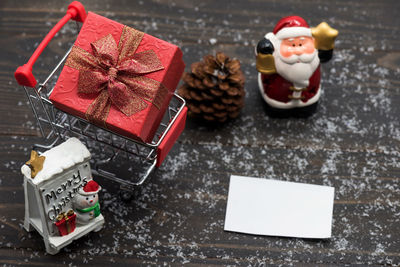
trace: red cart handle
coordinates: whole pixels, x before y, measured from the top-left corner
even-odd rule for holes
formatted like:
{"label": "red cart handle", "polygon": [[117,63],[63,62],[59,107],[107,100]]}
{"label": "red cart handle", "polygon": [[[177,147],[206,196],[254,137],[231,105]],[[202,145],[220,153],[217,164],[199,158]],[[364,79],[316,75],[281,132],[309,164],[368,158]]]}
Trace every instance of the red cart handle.
{"label": "red cart handle", "polygon": [[14,74],[15,78],[20,85],[31,87],[35,87],[37,83],[35,78],[32,73],[32,69],[34,64],[44,49],[55,35],[70,19],[81,22],[83,23],[87,15],[83,5],[77,1],[73,1],[68,7],[66,14],[50,31],[39,45],[27,63],[22,66],[18,67]]}

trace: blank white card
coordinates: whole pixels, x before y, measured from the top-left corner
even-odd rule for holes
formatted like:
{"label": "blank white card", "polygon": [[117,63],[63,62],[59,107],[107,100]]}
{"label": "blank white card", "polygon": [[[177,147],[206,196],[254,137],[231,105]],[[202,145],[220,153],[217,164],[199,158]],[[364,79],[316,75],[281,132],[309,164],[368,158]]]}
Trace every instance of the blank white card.
{"label": "blank white card", "polygon": [[224,230],[238,232],[261,235],[309,238],[330,238],[331,234],[334,194],[334,188],[326,186],[289,182],[267,179],[255,178],[239,176],[231,176],[230,180],[229,191],[226,213]]}

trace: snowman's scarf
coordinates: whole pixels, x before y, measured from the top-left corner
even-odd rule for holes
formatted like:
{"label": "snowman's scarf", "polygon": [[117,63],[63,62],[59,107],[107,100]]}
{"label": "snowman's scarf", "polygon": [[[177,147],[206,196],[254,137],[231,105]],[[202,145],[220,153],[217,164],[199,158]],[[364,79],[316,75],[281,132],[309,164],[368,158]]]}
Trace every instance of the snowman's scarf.
{"label": "snowman's scarf", "polygon": [[94,210],[94,216],[96,217],[100,215],[100,209],[99,202],[95,202],[97,203],[93,206],[83,209],[77,209],[78,212],[85,213],[89,212],[93,210]]}

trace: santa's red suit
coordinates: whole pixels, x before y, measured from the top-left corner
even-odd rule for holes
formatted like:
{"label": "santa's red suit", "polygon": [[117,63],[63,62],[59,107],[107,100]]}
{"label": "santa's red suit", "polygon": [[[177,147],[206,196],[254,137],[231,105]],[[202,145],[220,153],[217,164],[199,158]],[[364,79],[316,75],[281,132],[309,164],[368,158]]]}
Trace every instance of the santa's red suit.
{"label": "santa's red suit", "polygon": [[[277,108],[286,108],[301,107],[310,105],[318,101],[320,94],[320,66],[318,66],[311,77],[309,79],[309,85],[301,91],[296,91],[293,83],[287,80],[280,75],[276,73],[271,75],[259,74],[259,87],[263,96],[264,100],[270,105]],[[293,98],[301,98],[298,100],[293,100]]]}
{"label": "santa's red suit", "polygon": [[259,73],[258,78],[258,82],[261,93],[265,101],[272,107],[282,109],[288,109],[308,106],[317,102],[320,96],[320,63],[317,51],[315,48],[315,58],[308,64],[303,64],[311,66],[304,79],[304,74],[299,74],[306,68],[300,68],[298,72],[300,79],[296,78],[296,71],[293,71],[291,64],[286,64],[281,60],[280,47],[282,40],[289,38],[305,36],[312,37],[311,30],[305,20],[297,16],[291,16],[282,19],[278,22],[273,31],[265,36],[266,39],[271,41],[275,49],[272,56],[275,58],[276,73],[270,74],[265,74]]}

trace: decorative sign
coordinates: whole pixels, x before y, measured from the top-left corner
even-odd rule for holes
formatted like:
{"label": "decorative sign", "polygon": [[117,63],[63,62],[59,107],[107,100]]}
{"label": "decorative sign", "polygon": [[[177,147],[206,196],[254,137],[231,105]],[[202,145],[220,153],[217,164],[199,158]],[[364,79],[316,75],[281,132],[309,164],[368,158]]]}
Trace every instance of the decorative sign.
{"label": "decorative sign", "polygon": [[74,166],[72,170],[67,171],[56,176],[50,181],[43,184],[40,188],[41,195],[45,216],[47,220],[48,228],[52,235],[58,235],[59,231],[55,226],[57,216],[74,208],[73,207],[72,201],[78,192],[79,189],[84,187],[91,179],[91,173],[89,163],[85,163]]}
{"label": "decorative sign", "polygon": [[56,184],[52,184],[51,187],[46,188],[42,188],[42,196],[43,202],[48,219],[54,221],[59,214],[67,209],[72,206],[72,199],[81,187],[84,187],[88,181],[88,177],[82,177],[80,170],[76,169],[71,173],[69,174],[70,178],[64,179],[58,179],[63,182]]}
{"label": "decorative sign", "polygon": [[[24,228],[28,231],[36,229],[43,238],[47,253],[54,255],[70,243],[92,231],[97,231],[101,230],[104,224],[104,218],[101,214],[98,193],[102,189],[92,178],[89,161],[91,156],[89,151],[78,139],[73,137],[62,143],[44,152],[40,157],[44,158],[41,168],[37,168],[38,164],[33,166],[33,170],[38,170],[33,180],[32,177],[32,162],[29,162],[21,167],[21,171],[24,176],[25,213]],[[35,158],[39,158],[37,154]]]}

